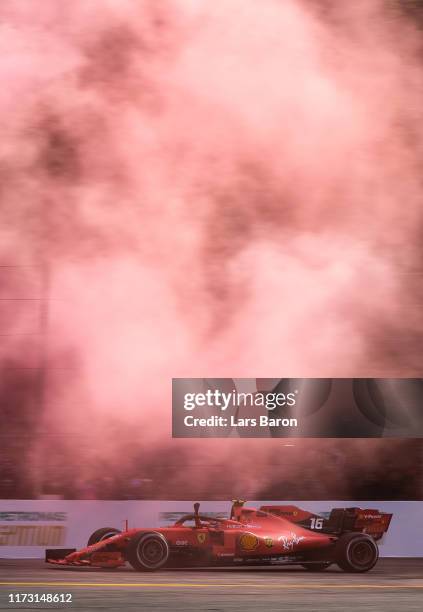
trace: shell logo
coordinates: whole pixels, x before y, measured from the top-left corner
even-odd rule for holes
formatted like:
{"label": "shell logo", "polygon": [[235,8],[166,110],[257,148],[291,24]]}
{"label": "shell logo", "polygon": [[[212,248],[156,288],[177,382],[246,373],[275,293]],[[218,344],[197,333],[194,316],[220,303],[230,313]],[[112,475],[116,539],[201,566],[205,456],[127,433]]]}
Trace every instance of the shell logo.
{"label": "shell logo", "polygon": [[239,542],[241,548],[246,551],[250,551],[254,550],[258,547],[259,543],[258,537],[253,534],[249,533],[245,533],[240,537]]}

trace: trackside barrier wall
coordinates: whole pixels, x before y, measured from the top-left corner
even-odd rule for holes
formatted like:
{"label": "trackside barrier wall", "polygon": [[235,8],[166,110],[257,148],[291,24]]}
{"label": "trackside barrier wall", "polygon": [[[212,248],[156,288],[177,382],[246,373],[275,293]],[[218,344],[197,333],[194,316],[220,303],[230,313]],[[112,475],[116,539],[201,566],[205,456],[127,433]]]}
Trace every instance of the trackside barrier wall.
{"label": "trackside barrier wall", "polygon": [[[0,500],[0,558],[43,558],[45,548],[62,547],[73,547],[78,548],[86,546],[89,535],[98,528],[106,526],[124,529],[126,519],[130,527],[158,527],[174,522],[181,514],[192,513],[193,504],[189,502],[173,501],[152,501],[48,500]],[[255,507],[266,504],[292,504],[316,513],[327,513],[334,507],[350,507],[373,508],[394,514],[390,528],[380,544],[380,555],[387,557],[423,557],[423,501],[278,501],[264,500],[262,501],[249,501],[246,506]],[[228,515],[230,508],[230,502],[202,501],[200,512]]]}

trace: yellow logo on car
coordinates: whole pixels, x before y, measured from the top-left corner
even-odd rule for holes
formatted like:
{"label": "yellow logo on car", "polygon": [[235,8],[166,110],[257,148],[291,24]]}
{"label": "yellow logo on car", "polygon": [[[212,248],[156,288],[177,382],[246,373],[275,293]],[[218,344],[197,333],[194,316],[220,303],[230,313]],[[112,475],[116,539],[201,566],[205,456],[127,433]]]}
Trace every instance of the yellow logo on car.
{"label": "yellow logo on car", "polygon": [[249,533],[246,533],[241,536],[239,541],[240,547],[244,550],[249,551],[254,550],[258,547],[259,543],[259,541],[257,537],[253,534]]}
{"label": "yellow logo on car", "polygon": [[198,542],[203,545],[206,540],[206,534],[204,533],[198,533],[197,536]]}

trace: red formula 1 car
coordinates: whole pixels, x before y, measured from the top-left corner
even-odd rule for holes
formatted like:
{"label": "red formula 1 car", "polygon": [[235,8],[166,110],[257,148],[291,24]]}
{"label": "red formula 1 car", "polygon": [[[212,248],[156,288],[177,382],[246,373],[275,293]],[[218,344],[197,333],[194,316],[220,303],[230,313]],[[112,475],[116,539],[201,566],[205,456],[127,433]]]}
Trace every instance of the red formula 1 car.
{"label": "red formula 1 car", "polygon": [[199,503],[194,504],[194,513],[183,516],[172,526],[157,529],[135,528],[121,532],[114,528],[102,528],[94,532],[89,539],[87,547],[80,550],[72,549],[51,549],[46,551],[46,561],[54,564],[99,567],[121,567],[128,561],[137,571],[152,571],[167,567],[232,565],[299,564],[311,571],[322,571],[335,562],[343,571],[356,572],[366,572],[374,566],[378,559],[378,547],[377,542],[388,529],[392,515],[371,509],[364,510],[357,508],[333,509],[327,518],[300,509],[294,506],[263,506],[259,509],[245,508],[242,500],[234,500],[229,518],[217,518],[199,514]]}

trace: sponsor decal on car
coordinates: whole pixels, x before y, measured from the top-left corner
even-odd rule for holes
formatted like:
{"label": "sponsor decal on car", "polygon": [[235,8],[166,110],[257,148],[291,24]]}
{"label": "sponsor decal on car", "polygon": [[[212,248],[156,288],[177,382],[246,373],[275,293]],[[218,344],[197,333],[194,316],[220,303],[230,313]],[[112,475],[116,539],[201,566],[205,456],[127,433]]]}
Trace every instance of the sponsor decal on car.
{"label": "sponsor decal on car", "polygon": [[361,512],[358,516],[359,519],[381,519],[382,517],[382,515],[378,514],[361,514]]}
{"label": "sponsor decal on car", "polygon": [[258,537],[251,533],[245,533],[240,537],[239,542],[240,546],[243,550],[248,551],[254,550],[258,547],[259,543]]}
{"label": "sponsor decal on car", "polygon": [[176,540],[175,545],[180,546],[186,546],[188,545],[188,541],[186,540]]}
{"label": "sponsor decal on car", "polygon": [[293,550],[294,546],[306,538],[303,536],[298,536],[293,532],[289,533],[291,534],[280,536],[278,540],[282,545],[285,551],[286,550]]}
{"label": "sponsor decal on car", "polygon": [[254,529],[261,529],[262,527],[261,525],[248,523],[243,523],[241,524],[229,524],[224,528],[235,529],[243,529],[247,528]]}
{"label": "sponsor decal on car", "polygon": [[198,533],[197,535],[197,539],[200,544],[204,544],[206,540],[206,534],[204,533]]}
{"label": "sponsor decal on car", "polygon": [[265,537],[264,540],[266,546],[270,548],[273,546],[273,539],[270,537]]}

